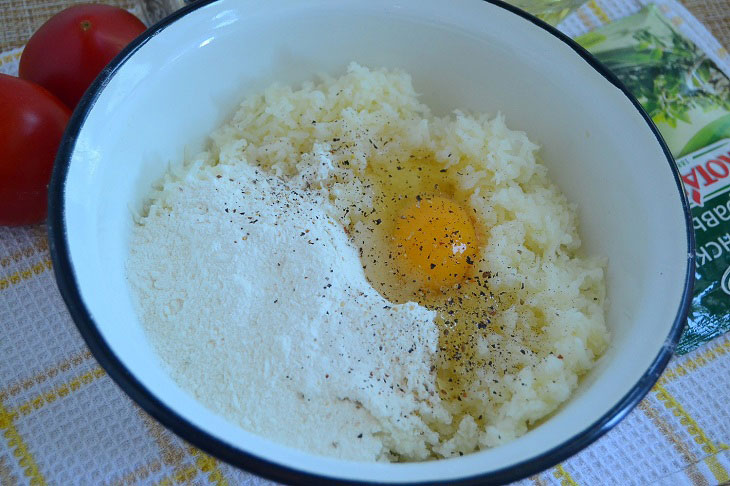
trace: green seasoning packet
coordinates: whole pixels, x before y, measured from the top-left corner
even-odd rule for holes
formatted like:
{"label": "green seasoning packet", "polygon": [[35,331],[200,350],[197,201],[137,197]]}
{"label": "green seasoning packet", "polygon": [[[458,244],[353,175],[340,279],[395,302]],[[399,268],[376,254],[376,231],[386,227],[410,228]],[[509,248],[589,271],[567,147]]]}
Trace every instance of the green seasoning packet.
{"label": "green seasoning packet", "polygon": [[730,80],[698,47],[679,33],[654,5],[649,5],[637,14],[614,22],[575,39],[617,75],[640,102],[659,128],[675,158],[690,202],[694,225],[697,252],[695,289],[687,327],[676,350],[682,355],[730,329]]}

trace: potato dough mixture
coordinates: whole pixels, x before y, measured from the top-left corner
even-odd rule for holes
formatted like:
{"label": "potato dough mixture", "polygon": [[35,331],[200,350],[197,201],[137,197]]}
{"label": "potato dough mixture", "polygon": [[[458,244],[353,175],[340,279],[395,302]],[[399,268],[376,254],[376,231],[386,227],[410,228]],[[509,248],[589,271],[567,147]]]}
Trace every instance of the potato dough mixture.
{"label": "potato dough mixture", "polygon": [[458,112],[435,118],[420,100],[405,72],[371,69],[352,63],[341,78],[325,77],[297,88],[275,85],[244,100],[231,120],[212,134],[208,150],[170,169],[149,198],[131,233],[128,278],[147,335],[173,379],[205,406],[251,432],[312,453],[363,461],[417,461],[461,455],[514,440],[563,403],[606,348],[604,258],[582,256],[574,209],[548,177],[546,168],[536,157],[538,149],[523,132],[510,130],[503,117]]}

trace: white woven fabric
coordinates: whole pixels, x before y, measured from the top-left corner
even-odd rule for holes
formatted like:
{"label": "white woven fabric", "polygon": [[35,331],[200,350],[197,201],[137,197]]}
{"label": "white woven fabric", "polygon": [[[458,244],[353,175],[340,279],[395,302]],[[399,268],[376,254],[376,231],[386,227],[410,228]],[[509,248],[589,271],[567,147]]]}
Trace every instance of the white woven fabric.
{"label": "white woven fabric", "polygon": [[[54,282],[44,226],[0,229],[0,485],[29,484],[79,485],[170,484],[264,485],[272,483],[226,465],[189,446],[156,423],[127,398],[94,360],[78,334],[66,310]],[[561,464],[516,484],[525,485],[717,485],[730,481],[730,378],[730,338],[724,336],[681,358],[673,360],[659,382],[635,411],[595,444]],[[570,35],[581,34],[605,22],[637,11],[644,2],[609,0],[586,4],[559,26]],[[730,72],[728,55],[706,29],[676,2],[660,0],[661,8],[689,38],[705,49],[725,72]],[[20,48],[0,55],[0,72],[15,74]]]}

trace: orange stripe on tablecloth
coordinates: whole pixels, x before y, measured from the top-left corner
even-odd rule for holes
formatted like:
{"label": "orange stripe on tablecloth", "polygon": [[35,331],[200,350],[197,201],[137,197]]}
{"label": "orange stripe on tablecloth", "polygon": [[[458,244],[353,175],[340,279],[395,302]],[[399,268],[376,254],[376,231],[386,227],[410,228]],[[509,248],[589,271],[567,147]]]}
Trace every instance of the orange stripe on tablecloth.
{"label": "orange stripe on tablecloth", "polygon": [[48,252],[49,248],[47,238],[39,238],[33,245],[20,250],[14,251],[12,254],[4,256],[0,259],[0,267],[5,267],[9,266],[14,262],[18,262],[24,258],[28,258],[38,253]]}
{"label": "orange stripe on tablecloth", "polygon": [[187,457],[185,450],[183,448],[176,445],[170,440],[170,433],[160,425],[145,412],[140,408],[135,406],[136,410],[148,432],[156,443],[160,451],[163,464],[170,466],[179,467]]}
{"label": "orange stripe on tablecloth", "polygon": [[665,438],[682,457],[687,464],[692,464],[698,461],[697,457],[679,435],[672,429],[671,425],[661,418],[658,411],[645,399],[639,403],[638,408],[651,420],[654,425]]}
{"label": "orange stripe on tablecloth", "polygon": [[16,486],[20,484],[18,477],[10,471],[10,467],[6,461],[6,457],[0,457],[0,484],[11,486]]}
{"label": "orange stripe on tablecloth", "polygon": [[697,467],[698,458],[690,449],[688,445],[676,431],[672,428],[670,424],[661,418],[658,411],[646,399],[641,401],[638,407],[652,422],[657,429],[679,454],[688,465],[684,470],[694,486],[712,486]]}
{"label": "orange stripe on tablecloth", "polygon": [[20,393],[21,391],[29,389],[35,385],[41,384],[51,378],[53,378],[61,372],[65,372],[83,363],[92,357],[90,351],[86,350],[73,356],[63,361],[57,365],[46,370],[22,382],[14,384],[5,389],[0,392],[0,400],[4,400]]}
{"label": "orange stripe on tablecloth", "polygon": [[[139,414],[145,426],[160,450],[163,463],[169,467],[173,467],[176,472],[164,479],[160,484],[178,484],[180,475],[179,472],[197,468],[201,472],[208,475],[209,480],[220,486],[227,486],[227,482],[218,469],[217,464],[214,459],[201,456],[200,452],[192,446],[188,446],[188,451],[174,444],[170,439],[171,436],[169,432],[161,426],[145,412],[140,408],[136,407]],[[184,464],[188,458],[195,460],[194,465]]]}
{"label": "orange stripe on tablecloth", "polygon": [[693,486],[712,486],[712,485],[707,478],[699,469],[696,464],[691,464],[685,468],[682,472],[689,478]]}
{"label": "orange stripe on tablecloth", "polygon": [[139,466],[132,471],[121,476],[116,479],[102,483],[106,486],[131,486],[137,484],[137,483],[146,479],[152,474],[159,472],[162,468],[162,464],[159,459],[155,459]]}
{"label": "orange stripe on tablecloth", "polygon": [[41,474],[37,464],[14,424],[14,415],[7,410],[0,400],[0,430],[3,434],[13,452],[13,456],[18,459],[18,463],[24,471],[25,477],[29,479],[31,486],[39,486],[47,484],[44,478]]}
{"label": "orange stripe on tablecloth", "polygon": [[140,408],[137,408],[138,413],[142,419],[145,426],[160,450],[162,457],[163,463],[168,466],[173,466],[177,470],[181,468],[187,458],[192,458],[199,471],[206,475],[210,481],[218,486],[227,486],[228,483],[218,466],[218,461],[190,445],[187,446],[187,452],[182,448],[175,445],[170,439],[170,433],[162,427]]}
{"label": "orange stripe on tablecloth", "polygon": [[577,9],[576,13],[581,21],[588,30],[592,30],[596,28],[597,27],[595,23],[582,9]]}
{"label": "orange stripe on tablecloth", "polygon": [[541,475],[537,474],[530,477],[528,478],[537,486],[547,486],[545,482],[540,476]]}
{"label": "orange stripe on tablecloth", "polygon": [[553,474],[556,479],[559,479],[562,486],[578,486],[578,484],[571,476],[563,467],[561,463],[553,469]]}
{"label": "orange stripe on tablecloth", "polygon": [[5,290],[11,286],[16,285],[46,271],[47,270],[52,268],[52,261],[47,257],[45,260],[32,266],[26,270],[18,271],[6,277],[0,279],[0,291]]}
{"label": "orange stripe on tablecloth", "polygon": [[[669,410],[678,418],[681,425],[683,425],[693,438],[695,442],[701,446],[703,451],[708,454],[717,454],[722,449],[715,445],[697,423],[686,411],[678,401],[660,384],[656,384],[653,389],[657,397],[664,405]],[[728,473],[720,463],[716,459],[707,463],[708,467],[716,478],[720,483],[730,480]]]}
{"label": "orange stripe on tablecloth", "polygon": [[97,365],[94,369],[48,392],[39,395],[16,408],[10,413],[14,417],[20,414],[25,416],[41,408],[47,404],[52,403],[58,399],[63,398],[78,390],[82,387],[106,375],[105,371]]}

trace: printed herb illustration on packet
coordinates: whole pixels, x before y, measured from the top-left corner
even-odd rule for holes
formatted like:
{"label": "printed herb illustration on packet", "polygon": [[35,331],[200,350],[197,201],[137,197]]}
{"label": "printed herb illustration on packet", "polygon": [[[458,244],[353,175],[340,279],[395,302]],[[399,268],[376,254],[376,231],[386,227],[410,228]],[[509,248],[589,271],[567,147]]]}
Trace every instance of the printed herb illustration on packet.
{"label": "printed herb illustration on packet", "polygon": [[693,300],[686,329],[676,350],[682,355],[730,329],[730,80],[701,49],[675,29],[654,5],[649,5],[640,12],[603,27],[576,39],[619,77],[639,101],[658,127],[676,160],[690,204],[696,240],[696,280]]}

